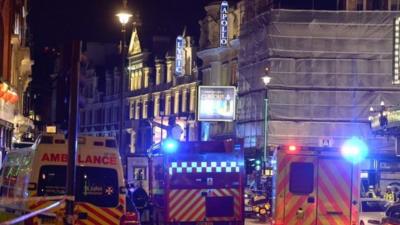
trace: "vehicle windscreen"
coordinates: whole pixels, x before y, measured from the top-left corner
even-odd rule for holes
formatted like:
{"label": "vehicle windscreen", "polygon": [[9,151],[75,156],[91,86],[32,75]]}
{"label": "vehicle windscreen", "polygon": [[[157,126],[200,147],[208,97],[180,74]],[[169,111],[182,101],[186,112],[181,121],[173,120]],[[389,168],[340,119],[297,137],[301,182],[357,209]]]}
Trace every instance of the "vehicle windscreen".
{"label": "vehicle windscreen", "polygon": [[[77,167],[76,176],[76,196],[75,198],[77,202],[87,202],[100,207],[114,207],[118,205],[118,197],[119,193],[118,184],[118,179],[117,170],[109,168],[87,167]],[[38,196],[45,196],[64,195],[66,188],[66,166],[51,165],[41,166],[39,177],[38,188]]]}
{"label": "vehicle windscreen", "polygon": [[362,204],[362,211],[365,212],[385,212],[387,208],[387,202],[383,201],[363,201]]}
{"label": "vehicle windscreen", "polygon": [[0,193],[2,197],[27,197],[28,191],[27,192],[29,178],[31,171],[32,155],[33,151],[20,150],[22,151],[8,153],[6,159],[5,159],[3,168],[1,170],[1,184]]}

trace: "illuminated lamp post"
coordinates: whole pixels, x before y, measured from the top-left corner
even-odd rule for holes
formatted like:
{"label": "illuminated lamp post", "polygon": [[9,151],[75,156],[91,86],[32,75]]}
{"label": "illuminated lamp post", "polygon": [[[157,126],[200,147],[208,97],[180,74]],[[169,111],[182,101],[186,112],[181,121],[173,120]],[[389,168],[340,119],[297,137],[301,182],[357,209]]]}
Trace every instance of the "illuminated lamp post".
{"label": "illuminated lamp post", "polygon": [[270,68],[266,67],[264,73],[265,71],[265,76],[262,77],[263,82],[265,87],[264,108],[264,139],[263,158],[263,173],[264,173],[267,166],[267,160],[268,140],[268,86],[271,80],[271,78],[269,75],[269,69]]}
{"label": "illuminated lamp post", "polygon": [[119,133],[118,131],[119,136],[118,141],[119,146],[119,150],[120,154],[125,158],[123,159],[125,170],[125,177],[126,179],[126,175],[127,161],[126,154],[124,150],[123,138],[124,118],[124,81],[126,70],[125,66],[126,67],[125,63],[126,59],[126,26],[132,16],[132,15],[127,9],[127,0],[123,0],[123,9],[117,14],[116,15],[118,18],[122,26],[121,29],[122,36],[121,45],[121,72],[119,88],[120,88],[119,105],[120,105],[119,128]]}

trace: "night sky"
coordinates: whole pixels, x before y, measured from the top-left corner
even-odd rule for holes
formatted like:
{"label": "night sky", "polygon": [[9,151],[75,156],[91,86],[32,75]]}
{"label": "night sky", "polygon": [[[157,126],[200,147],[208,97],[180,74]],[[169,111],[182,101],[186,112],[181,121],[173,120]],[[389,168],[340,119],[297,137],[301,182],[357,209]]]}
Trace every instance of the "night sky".
{"label": "night sky", "polygon": [[[31,32],[33,36],[33,40],[36,45],[49,44],[55,44],[67,38],[74,38],[92,41],[100,41],[107,42],[119,40],[120,25],[115,15],[122,6],[122,0],[62,0],[31,0],[31,10],[30,14]],[[190,34],[198,37],[199,31],[198,20],[205,16],[204,6],[212,0],[128,0],[128,7],[134,14],[139,14],[142,24],[142,29],[146,30],[146,34],[157,33],[169,34],[174,36],[182,31],[185,25],[186,25]]]}
{"label": "night sky", "polygon": [[[51,96],[52,87],[52,82],[50,78],[50,74],[54,73],[55,65],[55,59],[60,57],[62,46],[68,40],[74,39],[89,42],[94,42],[117,43],[121,40],[121,26],[115,14],[122,8],[122,0],[30,0],[30,6],[28,19],[30,32],[32,58],[35,62],[32,68],[32,76],[31,91],[38,94],[37,105],[37,109],[38,113],[43,115],[48,113],[48,97]],[[151,39],[153,35],[158,35],[169,36],[171,40],[175,40],[176,36],[182,33],[186,25],[187,29],[187,34],[193,36],[197,42],[199,37],[200,27],[198,21],[205,16],[204,6],[214,0],[128,0],[128,9],[134,14],[139,16],[141,24],[139,28],[141,40]],[[127,30],[128,38],[129,38],[132,27]],[[229,2],[237,2],[237,0],[233,0]]]}

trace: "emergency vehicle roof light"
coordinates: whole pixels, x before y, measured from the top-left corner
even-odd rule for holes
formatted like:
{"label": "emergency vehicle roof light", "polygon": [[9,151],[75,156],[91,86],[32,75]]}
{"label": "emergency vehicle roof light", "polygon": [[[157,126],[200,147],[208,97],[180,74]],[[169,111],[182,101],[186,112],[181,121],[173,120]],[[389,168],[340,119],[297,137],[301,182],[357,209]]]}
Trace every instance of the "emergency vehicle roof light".
{"label": "emergency vehicle roof light", "polygon": [[341,149],[341,153],[344,158],[349,161],[353,163],[358,163],[365,159],[368,154],[368,147],[363,141],[356,137],[352,137],[351,139],[345,141]]}
{"label": "emergency vehicle roof light", "polygon": [[179,142],[176,140],[168,138],[169,139],[164,140],[162,144],[162,149],[164,153],[171,154],[176,152],[179,146]]}

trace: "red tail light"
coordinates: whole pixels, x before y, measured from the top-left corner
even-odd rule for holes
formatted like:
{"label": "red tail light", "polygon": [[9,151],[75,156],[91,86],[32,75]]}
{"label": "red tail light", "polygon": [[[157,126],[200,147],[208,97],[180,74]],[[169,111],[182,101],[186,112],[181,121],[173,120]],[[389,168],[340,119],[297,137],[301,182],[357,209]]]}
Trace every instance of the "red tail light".
{"label": "red tail light", "polygon": [[297,151],[297,146],[293,145],[289,145],[288,149],[290,152],[294,152]]}

